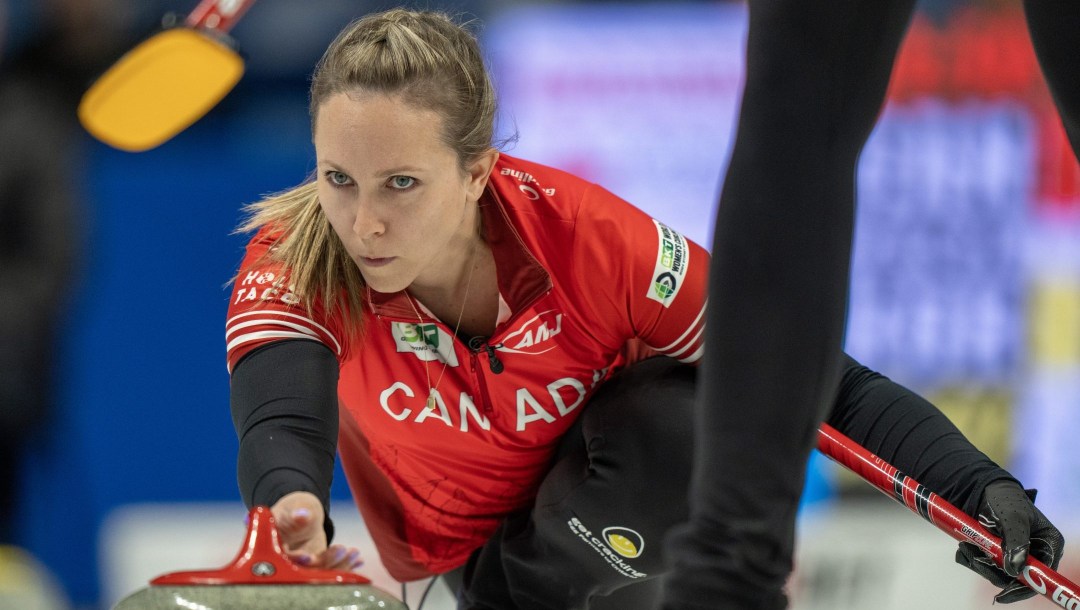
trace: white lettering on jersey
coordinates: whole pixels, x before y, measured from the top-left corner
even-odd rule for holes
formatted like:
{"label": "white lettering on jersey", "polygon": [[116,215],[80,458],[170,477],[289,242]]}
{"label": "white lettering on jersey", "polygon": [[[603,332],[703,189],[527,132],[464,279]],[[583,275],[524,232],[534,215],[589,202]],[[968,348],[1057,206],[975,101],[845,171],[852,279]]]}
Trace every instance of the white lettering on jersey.
{"label": "white lettering on jersey", "polygon": [[460,428],[462,432],[468,432],[468,415],[471,415],[474,421],[484,430],[490,430],[490,423],[488,419],[478,411],[475,404],[469,395],[462,391],[459,403],[461,423]]}
{"label": "white lettering on jersey", "polygon": [[[401,392],[406,398],[415,398],[415,393],[407,384],[398,381],[380,393],[380,404],[385,412],[397,421],[405,421],[414,412],[412,408],[405,407],[397,411],[390,406],[390,398],[397,392]],[[480,413],[471,397],[466,392],[461,392],[459,400],[460,422],[460,430],[468,433],[470,417],[482,430],[490,430],[490,422],[487,417]],[[451,414],[441,394],[436,389],[429,389],[429,396],[433,397],[437,409],[420,408],[412,422],[421,423],[430,417],[440,420],[448,426],[454,426]]]}
{"label": "white lettering on jersey", "polygon": [[[548,423],[552,423],[556,420],[554,416],[540,405],[536,398],[532,396],[526,388],[521,388],[517,390],[517,425],[516,430],[520,432],[525,430],[526,426],[533,421],[542,420]],[[526,413],[526,404],[532,409],[531,413]]]}
{"label": "white lettering on jersey", "polygon": [[531,183],[538,184],[537,180],[531,174],[519,170],[515,170],[508,168],[503,168],[500,172],[501,175],[513,177],[524,183]]}
{"label": "white lettering on jersey", "polygon": [[[430,389],[429,398],[433,398],[433,401],[428,401],[429,408],[421,409],[414,421],[416,423],[421,423],[429,417],[434,417],[443,421],[449,427],[453,427],[449,412],[441,395],[437,389]],[[437,409],[439,414],[435,415]]]}
{"label": "white lettering on jersey", "polygon": [[236,292],[236,297],[234,303],[235,305],[243,301],[252,301],[257,299],[257,292],[255,288],[246,289],[242,288]]}
{"label": "white lettering on jersey", "polygon": [[291,305],[296,305],[301,302],[300,298],[292,292],[281,293],[281,290],[275,287],[271,287],[264,290],[260,298],[261,300],[265,301],[277,299],[286,304]]}
{"label": "white lettering on jersey", "polygon": [[279,279],[275,273],[256,270],[247,272],[241,284],[243,286],[249,286],[254,283],[260,285],[270,284],[275,286],[279,286],[283,278]]}
{"label": "white lettering on jersey", "polygon": [[411,414],[412,410],[407,408],[403,409],[400,413],[395,413],[390,409],[388,399],[394,392],[399,390],[403,392],[406,396],[411,398],[415,396],[413,390],[407,385],[402,382],[396,382],[388,388],[382,391],[380,395],[380,404],[384,410],[397,421],[403,421]]}
{"label": "white lettering on jersey", "polygon": [[605,376],[609,368],[603,368],[598,370],[594,370],[591,384],[590,389],[594,388]]}
{"label": "white lettering on jersey", "polygon": [[[516,392],[516,432],[523,432],[529,424],[538,421],[553,423],[559,418],[569,415],[584,403],[588,390],[583,380],[565,376],[546,385],[547,394],[551,397],[553,409],[547,407],[526,388],[519,388]],[[408,399],[418,398],[413,389],[404,382],[397,381],[380,393],[379,401],[383,410],[396,421],[405,421],[415,414],[412,421],[419,424],[431,418],[440,420],[449,427],[455,427],[454,412],[449,408],[441,394],[436,389],[429,389],[429,396],[434,399],[432,408],[427,408],[417,402],[415,409],[402,404],[402,397],[394,398],[397,393]],[[491,429],[490,420],[478,409],[472,396],[462,391],[459,396],[457,428],[464,433],[470,431],[470,419],[481,429],[486,431]],[[590,388],[594,387],[605,375],[607,369],[593,370]]]}
{"label": "white lettering on jersey", "polygon": [[[574,378],[566,377],[548,384],[547,389],[549,393],[552,397],[559,412],[563,416],[567,415],[580,405],[585,398],[586,390],[583,384]],[[574,391],[575,395],[572,403],[568,406],[565,402],[560,390],[569,387]]]}
{"label": "white lettering on jersey", "polygon": [[[263,300],[262,301],[278,300],[288,305],[298,305],[302,300],[292,291],[296,288],[292,284],[283,290],[285,276],[278,276],[271,272],[256,271],[247,272],[240,284],[241,288],[237,290],[235,304],[245,301]],[[270,285],[263,289],[260,296],[255,285],[262,285]]]}
{"label": "white lettering on jersey", "polygon": [[550,196],[555,196],[556,188],[545,188],[541,187],[535,177],[526,172],[507,168],[500,169],[500,174],[504,176],[512,176],[524,184],[519,184],[519,189],[531,200],[538,200],[540,195],[535,189],[527,184],[536,184],[545,195]]}

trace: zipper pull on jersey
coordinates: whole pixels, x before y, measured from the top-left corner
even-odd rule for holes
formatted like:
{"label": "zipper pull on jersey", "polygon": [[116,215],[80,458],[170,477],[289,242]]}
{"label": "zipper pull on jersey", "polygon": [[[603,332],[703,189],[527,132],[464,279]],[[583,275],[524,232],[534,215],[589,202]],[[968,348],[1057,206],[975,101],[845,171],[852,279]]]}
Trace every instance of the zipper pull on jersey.
{"label": "zipper pull on jersey", "polygon": [[487,352],[489,367],[493,374],[499,374],[504,371],[504,366],[498,356],[494,347],[486,342],[487,337],[477,336],[470,339],[468,345],[474,352],[478,353],[482,350]]}

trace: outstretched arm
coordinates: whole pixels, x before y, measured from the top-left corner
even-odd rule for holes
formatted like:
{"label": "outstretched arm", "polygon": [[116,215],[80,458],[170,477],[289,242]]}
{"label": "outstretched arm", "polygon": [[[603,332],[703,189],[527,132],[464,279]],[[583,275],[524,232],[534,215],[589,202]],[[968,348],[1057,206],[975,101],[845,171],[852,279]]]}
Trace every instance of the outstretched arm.
{"label": "outstretched arm", "polygon": [[339,545],[327,548],[333,536],[333,527],[328,511],[338,428],[337,397],[338,363],[330,349],[315,341],[293,340],[275,342],[258,348],[244,356],[233,369],[231,385],[231,409],[240,444],[238,459],[238,480],[243,499],[248,507],[259,505],[271,506],[280,533],[290,555],[302,563],[324,567],[352,568],[357,556]]}
{"label": "outstretched arm", "polygon": [[876,455],[889,462],[970,515],[975,515],[984,488],[993,481],[1000,479],[1016,480],[973,445],[939,409],[918,394],[861,364],[846,354],[843,359],[841,379],[833,409],[825,421]]}
{"label": "outstretched arm", "polygon": [[961,542],[955,560],[1003,589],[995,597],[996,602],[1009,603],[1032,597],[1035,592],[1016,580],[1029,553],[1053,569],[1058,567],[1065,541],[1060,532],[1034,504],[1035,490],[1025,491],[1017,480],[980,451],[933,405],[912,391],[867,368],[845,354],[843,374],[834,408],[827,422],[831,425],[963,511],[975,518],[992,533],[1001,538],[1005,569],[998,568],[985,552],[970,542]]}

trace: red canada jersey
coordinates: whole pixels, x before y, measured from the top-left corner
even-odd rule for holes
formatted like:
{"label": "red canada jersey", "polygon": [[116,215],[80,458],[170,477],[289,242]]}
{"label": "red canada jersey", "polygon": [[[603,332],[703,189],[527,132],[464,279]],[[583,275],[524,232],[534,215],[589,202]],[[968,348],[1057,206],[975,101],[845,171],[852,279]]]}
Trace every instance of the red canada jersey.
{"label": "red canada jersey", "polygon": [[338,450],[350,488],[390,574],[402,582],[456,568],[492,535],[505,516],[530,505],[562,435],[580,415],[594,390],[619,368],[649,355],[661,354],[692,364],[702,357],[709,256],[704,249],[601,187],[556,169],[501,155],[481,201],[485,238],[494,252],[501,303],[495,334],[469,342],[453,335],[452,321],[436,320],[406,292],[365,294],[362,332],[346,337],[342,325],[317,301],[311,314],[297,302],[279,268],[260,262],[271,242],[263,232],[253,237],[232,291],[226,329],[229,368],[254,348],[276,341],[301,338],[321,342],[336,354],[340,365]]}

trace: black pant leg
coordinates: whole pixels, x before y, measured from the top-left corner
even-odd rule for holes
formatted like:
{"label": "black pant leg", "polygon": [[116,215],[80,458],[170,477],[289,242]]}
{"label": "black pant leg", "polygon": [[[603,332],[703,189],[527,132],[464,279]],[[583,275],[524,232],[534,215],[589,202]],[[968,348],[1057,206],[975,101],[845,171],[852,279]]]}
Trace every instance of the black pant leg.
{"label": "black pant leg", "polygon": [[1061,116],[1074,153],[1080,160],[1080,71],[1080,3],[1075,0],[1025,0],[1024,7],[1034,48],[1051,93]]}
{"label": "black pant leg", "polygon": [[674,570],[666,580],[663,608],[777,608],[787,605],[781,590],[791,569],[795,515],[814,434],[832,400],[838,379],[846,308],[857,159],[881,109],[896,53],[913,9],[914,0],[751,0],[746,79],[735,143],[722,191],[714,235],[706,345],[699,390],[690,524],[672,539]]}
{"label": "black pant leg", "polygon": [[[459,608],[469,609],[573,610],[592,607],[590,598],[596,599],[623,587],[641,587],[641,595],[621,590],[617,602],[622,610],[646,609],[654,605],[655,585],[643,584],[665,572],[662,540],[671,527],[686,520],[690,464],[692,457],[692,415],[696,369],[666,358],[654,358],[630,366],[600,388],[587,405],[577,426],[566,435],[557,461],[541,485],[534,508],[507,519],[498,533],[467,563]],[[610,607],[608,600],[599,600],[596,607]]]}

